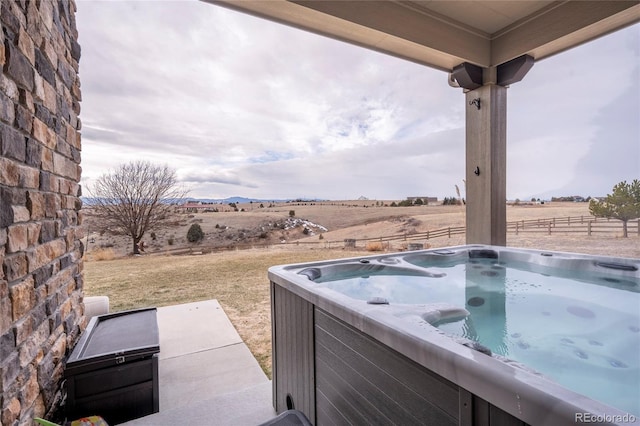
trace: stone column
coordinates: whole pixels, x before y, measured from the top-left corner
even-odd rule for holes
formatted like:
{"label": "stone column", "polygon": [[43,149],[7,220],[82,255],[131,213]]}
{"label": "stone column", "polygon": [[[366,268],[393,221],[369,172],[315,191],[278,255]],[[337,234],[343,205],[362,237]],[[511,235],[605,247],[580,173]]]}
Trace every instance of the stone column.
{"label": "stone column", "polygon": [[468,91],[465,96],[466,104],[466,244],[476,244],[506,245],[506,112],[507,88],[494,84],[486,84],[476,89]]}
{"label": "stone column", "polygon": [[0,0],[0,163],[0,424],[6,426],[33,425],[33,417],[47,417],[60,405],[64,363],[85,324],[82,301],[82,234],[80,208],[80,85],[78,75],[80,52],[75,24],[75,3],[71,0],[14,1]]}

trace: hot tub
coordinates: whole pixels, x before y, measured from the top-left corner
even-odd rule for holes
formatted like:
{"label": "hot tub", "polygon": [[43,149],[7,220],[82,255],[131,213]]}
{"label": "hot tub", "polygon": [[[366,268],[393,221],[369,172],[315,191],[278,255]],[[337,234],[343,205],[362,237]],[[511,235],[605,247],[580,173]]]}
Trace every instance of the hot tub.
{"label": "hot tub", "polygon": [[269,269],[272,302],[274,406],[278,412],[292,408],[300,409],[314,424],[529,424],[534,425],[589,424],[640,424],[640,260],[489,246],[472,245],[294,265],[275,266]]}

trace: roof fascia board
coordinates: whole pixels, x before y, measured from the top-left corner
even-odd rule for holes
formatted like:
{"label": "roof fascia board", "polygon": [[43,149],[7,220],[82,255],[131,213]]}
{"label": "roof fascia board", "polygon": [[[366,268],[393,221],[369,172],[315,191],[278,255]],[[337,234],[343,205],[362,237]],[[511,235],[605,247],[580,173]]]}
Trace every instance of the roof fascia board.
{"label": "roof fascia board", "polygon": [[347,42],[445,71],[450,71],[456,65],[463,62],[468,62],[487,67],[490,61],[490,40],[480,34],[469,31],[426,13],[418,13],[400,3],[383,1],[331,1],[243,0],[203,0],[203,1],[260,17],[332,38]]}
{"label": "roof fascia board", "polygon": [[495,66],[503,63],[525,54],[529,54],[537,60],[543,59],[582,44],[640,21],[640,2],[634,0],[628,1],[621,0],[617,1],[572,1],[560,2],[546,9],[545,13],[541,13],[532,18],[519,22],[500,32],[491,42],[491,65]]}
{"label": "roof fascia board", "polygon": [[424,9],[417,9],[395,1],[364,0],[356,1],[327,0],[323,1],[305,0],[291,0],[297,4],[342,19],[357,25],[375,30],[381,33],[417,44],[442,53],[461,58],[468,62],[483,66],[489,65],[490,56],[490,40],[477,32],[467,30],[464,25],[446,21],[439,16]]}
{"label": "roof fascia board", "polygon": [[555,2],[527,17],[491,35],[479,31],[432,11],[418,3],[405,0],[382,1],[372,0],[353,1],[267,0],[201,0],[377,51],[448,72],[461,63],[466,62],[485,68],[494,67],[524,55],[529,55],[538,61],[640,21],[640,2],[635,0],[598,1],[564,0]]}

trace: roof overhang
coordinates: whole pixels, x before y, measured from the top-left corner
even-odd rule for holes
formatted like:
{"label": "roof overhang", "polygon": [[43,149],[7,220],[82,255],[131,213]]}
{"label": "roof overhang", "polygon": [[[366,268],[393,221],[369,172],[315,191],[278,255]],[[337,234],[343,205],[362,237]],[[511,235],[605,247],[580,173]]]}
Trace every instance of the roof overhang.
{"label": "roof overhang", "polygon": [[445,71],[451,72],[455,66],[465,62],[484,68],[495,67],[527,54],[537,61],[640,21],[640,4],[637,0],[599,1],[541,1],[537,0],[509,1],[357,0],[322,0],[203,0],[208,2],[358,45]]}

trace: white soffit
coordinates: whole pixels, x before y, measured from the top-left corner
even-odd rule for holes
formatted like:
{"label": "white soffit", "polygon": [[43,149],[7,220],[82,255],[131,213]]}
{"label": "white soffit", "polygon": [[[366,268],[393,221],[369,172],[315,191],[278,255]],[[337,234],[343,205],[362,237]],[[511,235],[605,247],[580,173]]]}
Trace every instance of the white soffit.
{"label": "white soffit", "polygon": [[446,71],[463,62],[469,62],[482,67],[496,66],[525,54],[539,60],[640,21],[640,0],[597,1],[540,1],[534,0],[504,1],[426,0],[336,0],[203,0],[208,2],[386,53]]}

